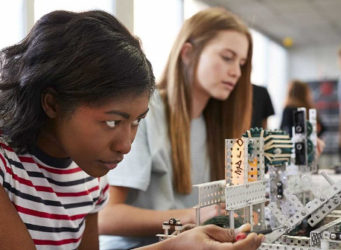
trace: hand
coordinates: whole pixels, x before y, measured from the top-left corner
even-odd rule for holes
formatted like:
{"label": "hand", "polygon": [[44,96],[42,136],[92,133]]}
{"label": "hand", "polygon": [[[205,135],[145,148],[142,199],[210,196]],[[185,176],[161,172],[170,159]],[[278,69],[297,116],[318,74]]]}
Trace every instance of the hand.
{"label": "hand", "polygon": [[201,208],[200,209],[200,224],[204,223],[204,222],[213,217],[220,215],[222,211],[225,211],[225,203],[219,203],[221,204],[217,204]]}
{"label": "hand", "polygon": [[199,249],[212,250],[253,250],[257,249],[260,245],[263,239],[264,235],[258,235],[254,233],[249,234],[245,239],[235,242],[235,236],[237,232],[245,232],[250,230],[250,226],[245,226],[241,229],[226,229],[222,228],[212,225],[208,225],[204,226],[199,226],[180,234],[176,237],[164,242],[164,243],[168,243],[166,249]]}

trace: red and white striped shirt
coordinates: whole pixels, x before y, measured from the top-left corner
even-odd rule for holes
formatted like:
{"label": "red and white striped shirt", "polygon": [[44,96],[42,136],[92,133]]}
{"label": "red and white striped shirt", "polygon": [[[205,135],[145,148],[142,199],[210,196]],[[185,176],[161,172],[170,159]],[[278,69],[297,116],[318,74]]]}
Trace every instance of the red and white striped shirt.
{"label": "red and white striped shirt", "polygon": [[96,213],[103,207],[108,197],[108,185],[105,177],[99,178],[95,178],[90,176],[83,171],[70,159],[57,159],[49,157],[38,149],[34,149],[32,154],[17,155],[1,138],[0,143],[0,183],[4,188],[26,226],[38,250],[39,249],[76,249],[80,243],[85,226],[85,217],[90,213]]}

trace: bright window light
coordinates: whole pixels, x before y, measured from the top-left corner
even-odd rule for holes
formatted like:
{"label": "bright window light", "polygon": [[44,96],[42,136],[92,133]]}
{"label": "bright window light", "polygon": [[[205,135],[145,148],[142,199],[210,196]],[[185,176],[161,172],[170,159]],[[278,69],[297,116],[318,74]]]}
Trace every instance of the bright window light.
{"label": "bright window light", "polygon": [[134,0],[134,33],[141,39],[143,48],[147,57],[151,62],[156,79],[158,80],[163,70],[175,38],[183,22],[183,4],[181,0],[166,1],[154,0]]}
{"label": "bright window light", "polygon": [[251,30],[251,34],[253,39],[253,49],[252,68],[251,79],[252,83],[259,85],[266,86],[267,84],[266,80],[267,76],[266,77],[267,71],[267,38],[260,33],[254,30]]}
{"label": "bright window light", "polygon": [[0,28],[1,34],[0,45],[0,49],[14,44],[19,42],[25,35],[24,26],[24,14],[23,12],[24,0],[17,0],[15,1],[0,1]]}
{"label": "bright window light", "polygon": [[[268,127],[272,129],[279,127],[286,93],[288,68],[287,69],[288,59],[288,53],[285,49],[262,34],[254,30],[251,30],[253,41],[253,51],[252,70],[251,79],[252,83],[259,85],[266,86],[271,97],[275,111],[275,115],[270,117],[268,123]],[[285,91],[278,91],[279,89]]]}
{"label": "bright window light", "polygon": [[267,84],[269,92],[272,97],[272,101],[274,106],[275,111],[275,115],[269,121],[269,127],[272,126],[272,128],[277,128],[280,126],[282,111],[284,107],[284,103],[287,91],[288,60],[288,52],[284,48],[273,42],[268,44],[268,56]]}
{"label": "bright window light", "polygon": [[46,14],[52,11],[59,10],[75,11],[76,12],[91,10],[103,10],[113,14],[114,10],[114,0],[96,0],[98,1],[90,0],[63,0],[53,1],[39,0],[35,0],[34,4],[35,18],[35,22],[41,17]]}

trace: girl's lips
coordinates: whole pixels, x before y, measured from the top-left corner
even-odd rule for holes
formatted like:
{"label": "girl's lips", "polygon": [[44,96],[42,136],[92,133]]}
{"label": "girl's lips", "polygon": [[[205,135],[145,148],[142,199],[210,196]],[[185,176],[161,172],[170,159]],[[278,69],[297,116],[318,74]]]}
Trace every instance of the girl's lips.
{"label": "girl's lips", "polygon": [[222,81],[224,82],[221,82],[231,90],[234,88],[235,84],[231,82]]}
{"label": "girl's lips", "polygon": [[118,163],[122,160],[110,161],[111,162],[103,161],[100,160],[98,161],[108,169],[111,170],[117,167]]}
{"label": "girl's lips", "polygon": [[115,167],[116,169],[117,163],[114,163],[110,164],[106,163],[104,164],[106,167],[107,168],[110,170],[114,169]]}

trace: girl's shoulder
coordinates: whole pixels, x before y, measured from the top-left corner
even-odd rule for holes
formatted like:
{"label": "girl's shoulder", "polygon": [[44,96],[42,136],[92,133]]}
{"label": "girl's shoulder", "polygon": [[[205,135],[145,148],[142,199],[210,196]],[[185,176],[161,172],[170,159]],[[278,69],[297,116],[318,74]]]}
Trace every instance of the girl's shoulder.
{"label": "girl's shoulder", "polygon": [[12,155],[16,155],[14,150],[2,136],[0,136],[0,154],[5,155],[9,153]]}
{"label": "girl's shoulder", "polygon": [[162,96],[162,92],[158,89],[154,91],[150,99],[150,105],[157,105],[155,106],[163,105],[164,107],[164,101]]}
{"label": "girl's shoulder", "polygon": [[150,116],[159,117],[161,116],[162,118],[165,114],[165,104],[161,94],[159,90],[155,90],[151,97],[150,96],[149,107],[149,111],[148,115]]}
{"label": "girl's shoulder", "polygon": [[158,90],[156,90],[151,97],[149,103],[149,111],[146,117],[142,122],[140,126],[140,130],[144,130],[148,133],[155,136],[159,136],[161,134],[165,133],[166,130],[167,132],[167,126],[166,110],[164,101],[161,95]]}

